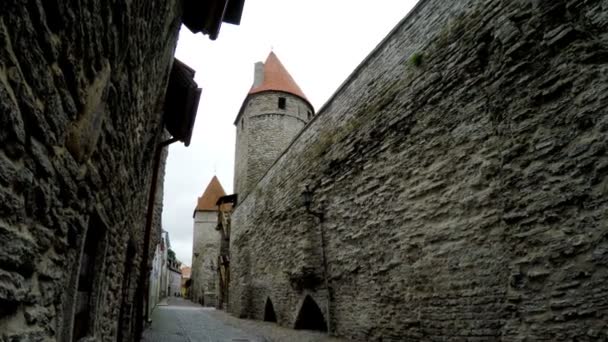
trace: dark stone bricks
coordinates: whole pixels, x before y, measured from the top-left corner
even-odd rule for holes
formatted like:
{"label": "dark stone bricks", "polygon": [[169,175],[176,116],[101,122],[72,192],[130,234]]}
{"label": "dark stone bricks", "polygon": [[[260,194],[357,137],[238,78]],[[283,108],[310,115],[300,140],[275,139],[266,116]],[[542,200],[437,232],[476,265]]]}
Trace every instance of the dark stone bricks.
{"label": "dark stone bricks", "polygon": [[13,230],[6,225],[0,224],[0,241],[4,241],[6,242],[0,250],[0,265],[5,269],[15,270],[27,274],[31,273],[33,271],[36,260],[36,244],[32,240],[25,236],[23,234]]}
{"label": "dark stone bricks", "polygon": [[24,277],[22,275],[11,272],[0,270],[0,301],[8,305],[13,305],[20,302],[25,301],[27,297],[28,286],[26,285]]}

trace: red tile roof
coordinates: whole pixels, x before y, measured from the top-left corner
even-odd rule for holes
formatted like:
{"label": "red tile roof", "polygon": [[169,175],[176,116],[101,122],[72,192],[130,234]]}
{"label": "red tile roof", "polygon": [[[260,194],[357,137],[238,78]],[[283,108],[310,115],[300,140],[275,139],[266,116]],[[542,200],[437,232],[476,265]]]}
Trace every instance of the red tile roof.
{"label": "red tile roof", "polygon": [[210,182],[204,192],[202,196],[198,198],[197,207],[196,205],[195,211],[217,211],[217,207],[216,203],[219,198],[226,195],[226,194],[217,177],[213,176],[212,180]]}
{"label": "red tile roof", "polygon": [[191,268],[187,266],[182,266],[181,269],[182,278],[190,278],[191,274]]}
{"label": "red tile roof", "polygon": [[262,83],[256,87],[252,86],[248,94],[253,94],[265,91],[275,90],[276,91],[281,91],[296,95],[306,100],[307,98],[277,57],[275,53],[271,51],[264,64],[264,78]]}

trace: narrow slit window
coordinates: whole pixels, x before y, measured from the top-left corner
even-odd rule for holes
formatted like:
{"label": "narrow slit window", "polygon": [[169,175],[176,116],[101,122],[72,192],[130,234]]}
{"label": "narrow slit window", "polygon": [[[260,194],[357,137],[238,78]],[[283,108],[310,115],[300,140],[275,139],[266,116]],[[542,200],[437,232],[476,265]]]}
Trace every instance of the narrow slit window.
{"label": "narrow slit window", "polygon": [[279,97],[278,100],[278,108],[281,109],[285,109],[286,107],[286,98],[282,97]]}

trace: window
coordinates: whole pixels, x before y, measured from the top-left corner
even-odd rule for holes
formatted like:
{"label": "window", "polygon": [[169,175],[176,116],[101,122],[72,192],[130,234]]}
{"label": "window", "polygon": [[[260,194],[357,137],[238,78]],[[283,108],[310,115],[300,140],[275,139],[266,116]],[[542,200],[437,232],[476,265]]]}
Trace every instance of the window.
{"label": "window", "polygon": [[308,111],[307,114],[308,120],[310,120],[312,116],[312,112],[310,111]]}
{"label": "window", "polygon": [[282,97],[279,97],[278,100],[278,108],[281,109],[285,109],[286,107],[286,98]]}
{"label": "window", "polygon": [[244,116],[241,121],[241,129],[245,128],[244,127],[244,120],[245,122]]}

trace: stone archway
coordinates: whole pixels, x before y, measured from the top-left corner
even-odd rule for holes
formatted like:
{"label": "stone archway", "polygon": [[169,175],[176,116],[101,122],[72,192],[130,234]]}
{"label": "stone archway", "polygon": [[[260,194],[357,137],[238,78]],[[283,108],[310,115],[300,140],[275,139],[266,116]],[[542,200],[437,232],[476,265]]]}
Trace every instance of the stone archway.
{"label": "stone archway", "polygon": [[80,260],[76,285],[76,292],[72,322],[73,322],[72,333],[72,341],[77,341],[84,337],[91,336],[94,334],[95,316],[97,309],[97,298],[100,292],[100,283],[103,272],[102,271],[104,262],[105,248],[104,240],[106,227],[97,215],[91,215],[80,255]]}
{"label": "stone archway", "polygon": [[267,298],[265,306],[264,315],[264,321],[277,323],[277,321],[276,314],[273,305],[272,301],[268,298]]}
{"label": "stone archway", "polygon": [[297,317],[294,328],[297,329],[314,330],[318,331],[327,332],[327,325],[325,319],[321,310],[315,301],[308,295],[307,295],[304,300]]}

